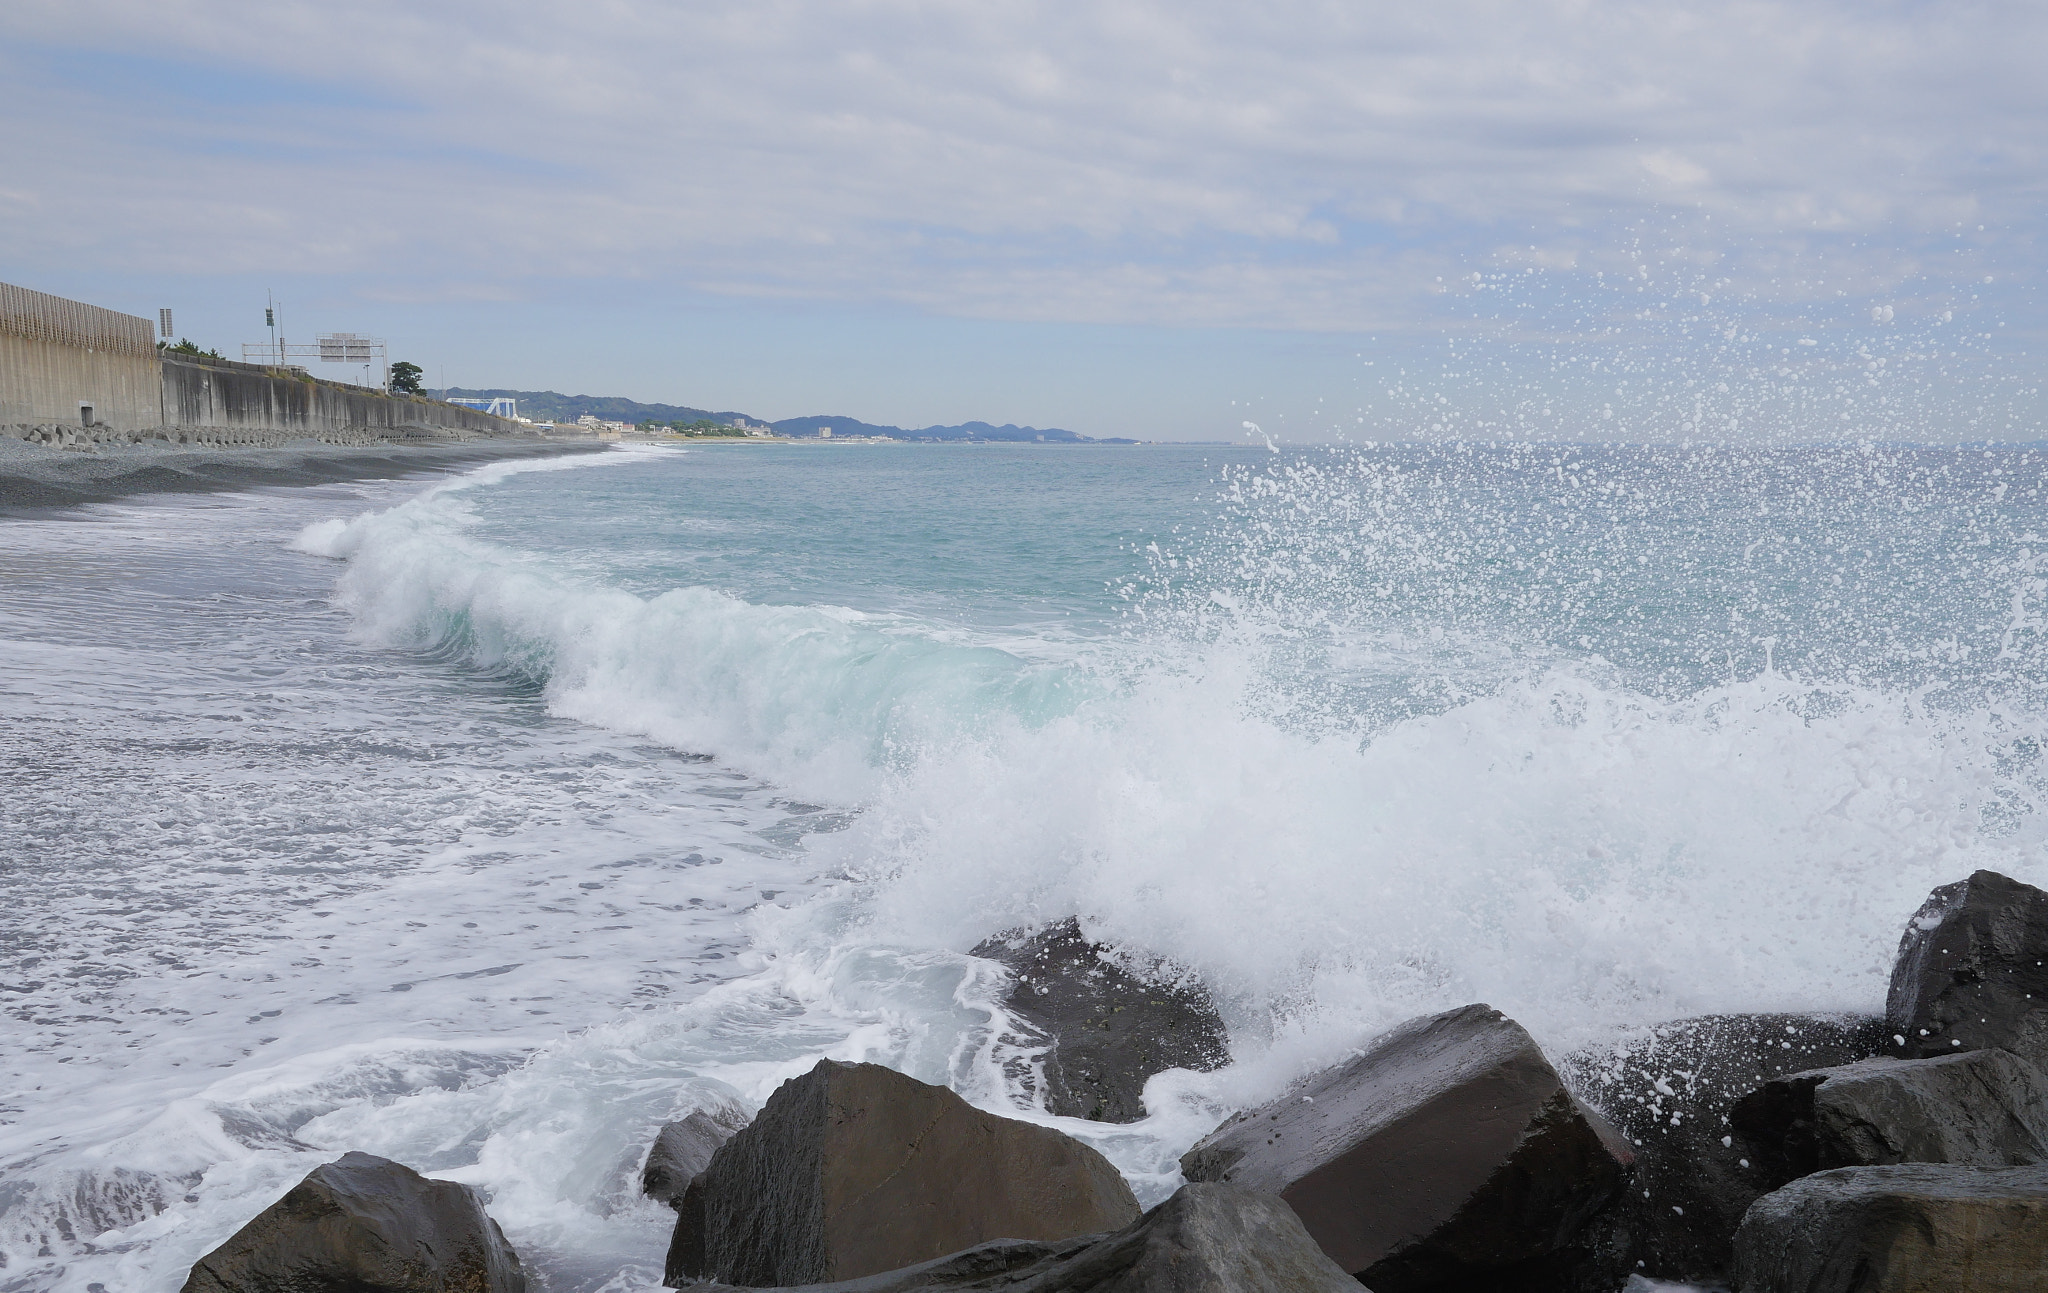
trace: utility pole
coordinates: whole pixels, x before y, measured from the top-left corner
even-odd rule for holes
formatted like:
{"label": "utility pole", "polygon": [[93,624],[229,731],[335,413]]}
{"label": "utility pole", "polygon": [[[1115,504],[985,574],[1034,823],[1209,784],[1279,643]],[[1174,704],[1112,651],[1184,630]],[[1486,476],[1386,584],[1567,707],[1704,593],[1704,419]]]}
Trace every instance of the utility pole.
{"label": "utility pole", "polygon": [[265,317],[266,327],[270,330],[271,341],[272,363],[282,365],[282,353],[279,347],[275,318],[275,303],[271,293],[267,288]]}

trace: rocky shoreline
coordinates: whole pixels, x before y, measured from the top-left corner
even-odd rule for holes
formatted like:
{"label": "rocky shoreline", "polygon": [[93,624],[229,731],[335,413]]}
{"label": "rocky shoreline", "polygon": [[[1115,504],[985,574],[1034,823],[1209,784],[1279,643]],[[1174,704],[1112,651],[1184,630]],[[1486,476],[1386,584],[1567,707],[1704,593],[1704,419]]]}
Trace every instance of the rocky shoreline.
{"label": "rocky shoreline", "polygon": [[[1143,1214],[1123,1179],[1098,1152],[1054,1129],[977,1110],[955,1094],[876,1065],[826,1061],[780,1086],[751,1120],[735,1109],[702,1110],[664,1128],[646,1155],[644,1190],[678,1212],[664,1275],[670,1288],[898,1293],[929,1289],[1139,1293],[1369,1289],[1382,1293],[1613,1293],[1637,1278],[1731,1287],[1738,1293],[1904,1293],[1908,1290],[2042,1291],[2048,1279],[2048,893],[1983,870],[1934,892],[1906,926],[1883,1019],[1771,1014],[1717,1016],[1665,1025],[1633,1051],[1548,1058],[1521,1025],[1480,1003],[1406,1022],[1260,1107],[1239,1111],[1182,1156],[1183,1187]],[[323,1167],[194,1266],[185,1293],[523,1293],[529,1283],[477,1192],[354,1152]],[[1133,1096],[1156,1071],[1221,1063],[1220,1024],[1199,989],[1169,967],[1087,943],[1074,921],[993,940],[976,951],[1010,967],[1016,1017],[1043,1033],[1049,1053],[1042,1099],[1111,1122],[1143,1116]]]}

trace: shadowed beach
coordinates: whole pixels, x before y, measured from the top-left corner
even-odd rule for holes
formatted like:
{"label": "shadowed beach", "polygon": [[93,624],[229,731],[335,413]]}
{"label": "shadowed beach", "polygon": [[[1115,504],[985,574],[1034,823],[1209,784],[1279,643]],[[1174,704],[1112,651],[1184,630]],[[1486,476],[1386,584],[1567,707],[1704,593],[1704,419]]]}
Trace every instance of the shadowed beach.
{"label": "shadowed beach", "polygon": [[79,450],[0,439],[0,515],[18,515],[109,501],[138,494],[213,492],[399,477],[450,470],[491,461],[602,451],[601,444],[494,440],[423,446],[381,444],[357,447],[310,442],[276,448],[224,448],[142,445]]}

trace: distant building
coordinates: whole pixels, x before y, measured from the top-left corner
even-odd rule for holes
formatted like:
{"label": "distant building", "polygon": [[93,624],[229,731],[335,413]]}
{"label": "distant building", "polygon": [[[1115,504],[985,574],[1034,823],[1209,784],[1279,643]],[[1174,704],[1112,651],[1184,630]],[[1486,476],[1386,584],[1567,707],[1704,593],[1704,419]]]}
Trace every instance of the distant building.
{"label": "distant building", "polygon": [[818,433],[821,438],[831,438],[833,434],[832,428],[828,427],[820,427]]}
{"label": "distant building", "polygon": [[635,430],[633,426],[623,422],[601,419],[591,414],[585,414],[578,417],[573,425],[576,430],[603,439],[618,439],[623,433]]}

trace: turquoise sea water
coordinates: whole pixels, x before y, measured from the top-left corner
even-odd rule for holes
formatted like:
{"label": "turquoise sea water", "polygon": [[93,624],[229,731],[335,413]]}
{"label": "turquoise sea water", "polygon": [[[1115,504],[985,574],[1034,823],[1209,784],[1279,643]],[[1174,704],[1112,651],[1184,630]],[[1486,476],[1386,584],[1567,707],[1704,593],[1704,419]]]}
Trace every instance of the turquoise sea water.
{"label": "turquoise sea water", "polygon": [[659,1122],[711,1100],[750,1105],[822,1055],[878,1059],[1015,1115],[1039,1118],[1002,1063],[1032,1045],[1000,1014],[993,968],[964,954],[994,931],[1077,913],[1095,936],[1175,957],[1217,994],[1233,1036],[1231,1068],[1155,1079],[1140,1125],[1059,1124],[1103,1147],[1148,1201],[1172,1190],[1176,1156],[1224,1115],[1408,1014],[1484,999],[1524,1021],[1554,1053],[1605,1045],[1648,1023],[1721,1009],[1877,1009],[1901,922],[1930,887],[1984,865],[2048,881],[2041,857],[2044,505],[2038,448],[1397,445],[1278,451],[1230,447],[635,446],[605,455],[491,466],[440,483],[384,482],[122,505],[0,529],[11,795],[0,989],[11,1015],[0,1145],[0,1289],[175,1289],[189,1263],[325,1157],[361,1148],[476,1184],[549,1289],[649,1288],[666,1239],[665,1213],[633,1195],[636,1160]]}

